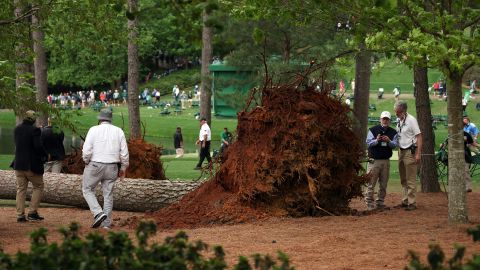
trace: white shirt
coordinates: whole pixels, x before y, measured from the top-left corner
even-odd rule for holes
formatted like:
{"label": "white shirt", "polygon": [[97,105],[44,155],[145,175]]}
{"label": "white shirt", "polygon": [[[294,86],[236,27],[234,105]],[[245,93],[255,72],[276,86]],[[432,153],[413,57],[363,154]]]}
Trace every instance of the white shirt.
{"label": "white shirt", "polygon": [[202,141],[204,140],[204,136],[206,133],[207,137],[207,141],[211,141],[211,131],[207,123],[205,123],[201,126],[199,134],[199,140]]}
{"label": "white shirt", "polygon": [[129,164],[129,154],[125,136],[123,130],[115,126],[108,122],[103,122],[99,125],[91,127],[87,134],[83,147],[83,151],[82,158],[87,165],[91,161],[103,163],[121,163],[121,170],[125,170]]}
{"label": "white shirt", "polygon": [[399,139],[398,144],[400,148],[404,149],[409,148],[412,144],[416,143],[416,135],[420,134],[421,132],[419,128],[417,120],[412,116],[408,114],[406,114],[405,118],[402,122],[402,120],[398,119],[397,125],[398,139]]}

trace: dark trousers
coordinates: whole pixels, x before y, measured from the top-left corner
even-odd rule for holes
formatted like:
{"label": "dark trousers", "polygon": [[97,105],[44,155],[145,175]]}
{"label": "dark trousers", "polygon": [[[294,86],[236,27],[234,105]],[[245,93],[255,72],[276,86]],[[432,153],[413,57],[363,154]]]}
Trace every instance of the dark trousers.
{"label": "dark trousers", "polygon": [[211,162],[210,149],[210,141],[206,141],[205,146],[206,147],[201,147],[200,152],[200,158],[199,162],[196,167],[201,167],[202,163],[206,157],[209,163]]}

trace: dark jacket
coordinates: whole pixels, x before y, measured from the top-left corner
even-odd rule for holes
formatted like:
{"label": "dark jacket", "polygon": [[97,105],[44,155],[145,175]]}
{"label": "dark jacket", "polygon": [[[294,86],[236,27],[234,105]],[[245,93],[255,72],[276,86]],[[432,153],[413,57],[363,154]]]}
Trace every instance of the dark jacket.
{"label": "dark jacket", "polygon": [[[389,159],[392,155],[392,148],[386,145],[383,145],[380,143],[368,149],[369,153],[373,159]],[[397,133],[396,130],[390,127],[383,128],[381,125],[377,125],[371,128],[370,129],[371,134],[372,133],[374,138],[376,138],[378,134],[387,135],[392,141]]]}
{"label": "dark jacket", "polygon": [[41,129],[33,125],[35,123],[25,120],[19,125],[14,129],[15,153],[15,157],[12,165],[13,165],[14,170],[19,170],[26,171],[30,170],[37,174],[44,174],[44,169],[43,165],[46,160],[46,154],[42,146],[41,137]]}
{"label": "dark jacket", "polygon": [[183,138],[182,134],[177,132],[177,133],[174,134],[174,145],[175,149],[180,148],[181,148],[181,144],[183,143]]}
{"label": "dark jacket", "polygon": [[465,159],[466,163],[472,163],[472,155],[469,147],[468,146],[468,145],[473,144],[473,140],[472,136],[468,133],[464,131],[464,143]]}
{"label": "dark jacket", "polygon": [[61,130],[54,128],[51,126],[47,126],[42,129],[42,135],[41,133],[43,147],[46,152],[48,156],[48,161],[63,160],[65,156],[65,151],[63,143],[64,138],[64,134]]}

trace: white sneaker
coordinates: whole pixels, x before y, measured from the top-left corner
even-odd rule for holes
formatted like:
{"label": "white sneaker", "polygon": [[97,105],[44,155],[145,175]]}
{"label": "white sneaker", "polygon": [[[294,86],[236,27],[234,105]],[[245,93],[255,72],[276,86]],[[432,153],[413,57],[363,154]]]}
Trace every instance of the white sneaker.
{"label": "white sneaker", "polygon": [[103,229],[108,230],[110,230],[112,228],[108,226],[103,226]]}

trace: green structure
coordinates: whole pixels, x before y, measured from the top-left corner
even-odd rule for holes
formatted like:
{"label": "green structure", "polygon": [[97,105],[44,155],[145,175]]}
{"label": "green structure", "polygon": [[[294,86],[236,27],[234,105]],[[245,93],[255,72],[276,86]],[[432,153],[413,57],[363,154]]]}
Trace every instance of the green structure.
{"label": "green structure", "polygon": [[231,66],[226,65],[222,63],[214,63],[209,66],[209,69],[212,74],[212,111],[215,116],[228,117],[236,117],[237,113],[243,109],[250,89],[255,86],[254,75],[252,71],[244,68]]}

